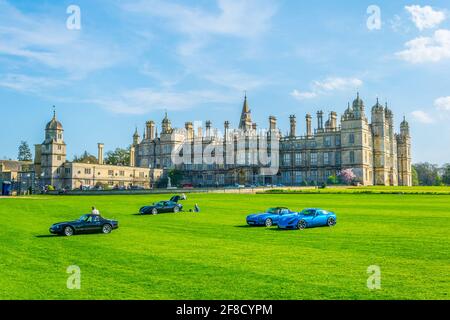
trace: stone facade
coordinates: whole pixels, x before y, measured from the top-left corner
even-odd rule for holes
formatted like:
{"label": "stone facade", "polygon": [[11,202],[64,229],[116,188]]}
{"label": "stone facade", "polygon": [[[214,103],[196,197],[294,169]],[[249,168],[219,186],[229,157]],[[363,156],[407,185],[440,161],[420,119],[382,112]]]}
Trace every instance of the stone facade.
{"label": "stone facade", "polygon": [[[174,129],[166,113],[162,123],[162,131],[158,137],[155,121],[148,121],[143,139],[135,132],[133,139],[134,160],[137,166],[165,169],[177,169],[183,172],[184,182],[200,186],[219,186],[237,184],[279,184],[288,185],[319,184],[327,181],[330,176],[337,176],[343,169],[352,169],[356,176],[356,180],[363,185],[411,186],[411,141],[408,123],[404,120],[399,134],[395,134],[393,113],[387,106],[383,106],[377,101],[371,111],[371,123],[366,116],[366,108],[359,94],[352,105],[348,105],[339,122],[337,112],[331,112],[325,122],[323,111],[317,112],[317,128],[313,130],[313,117],[307,114],[305,123],[306,129],[303,135],[297,135],[297,119],[295,115],[290,116],[290,129],[287,135],[283,136],[277,126],[277,119],[273,116],[269,117],[269,127],[264,136],[258,134],[257,125],[252,122],[250,110],[246,96],[244,102],[238,130],[231,130],[229,121],[225,121],[223,134],[212,128],[211,122],[207,120],[205,133],[200,125],[194,128],[193,122],[187,122],[184,129]],[[279,170],[270,174],[262,173],[263,167],[251,159],[257,158],[261,148],[268,148],[273,137],[280,145],[276,155],[271,155],[272,161],[279,158]],[[187,140],[190,145],[192,161],[183,164],[173,163],[173,155]],[[212,163],[195,162],[195,154],[209,154],[209,149],[219,150],[225,160]],[[244,142],[244,150],[239,155],[237,144]],[[267,138],[266,144],[261,143]]]}
{"label": "stone facade", "polygon": [[108,165],[103,163],[103,152],[104,144],[98,143],[98,163],[92,164],[69,162],[66,157],[66,145],[64,141],[64,130],[62,125],[56,118],[56,113],[51,120],[46,126],[45,131],[45,141],[41,144],[35,145],[35,151],[34,170],[40,182],[41,186],[52,186],[56,189],[73,189],[90,187],[90,188],[101,185],[107,185],[118,188],[133,187],[149,188],[162,176],[162,170],[134,166],[134,159],[131,161],[129,166],[122,166]]}

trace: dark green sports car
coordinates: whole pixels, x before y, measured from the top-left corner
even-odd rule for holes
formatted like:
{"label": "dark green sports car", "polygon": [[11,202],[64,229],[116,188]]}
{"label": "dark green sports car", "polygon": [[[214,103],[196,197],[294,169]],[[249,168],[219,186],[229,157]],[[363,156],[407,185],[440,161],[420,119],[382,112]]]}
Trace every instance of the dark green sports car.
{"label": "dark green sports car", "polygon": [[88,214],[84,214],[80,219],[72,221],[66,222],[57,223],[52,225],[49,230],[52,234],[56,234],[68,236],[71,236],[75,234],[88,233],[100,233],[109,234],[113,230],[118,228],[118,221],[106,219],[98,215]]}

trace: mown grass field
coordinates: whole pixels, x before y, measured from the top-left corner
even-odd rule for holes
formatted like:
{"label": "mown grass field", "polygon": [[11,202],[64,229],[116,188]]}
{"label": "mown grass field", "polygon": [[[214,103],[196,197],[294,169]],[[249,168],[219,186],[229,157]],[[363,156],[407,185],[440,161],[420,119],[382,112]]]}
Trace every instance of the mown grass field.
{"label": "mown grass field", "polygon": [[[282,195],[192,194],[183,204],[190,209],[197,202],[203,211],[199,214],[191,213],[170,214],[155,216],[140,216],[135,214],[140,206],[159,200],[162,196],[39,196],[28,198],[0,199],[0,299],[449,299],[450,283],[450,196],[416,195],[350,194],[290,194]],[[246,214],[281,205],[297,210],[306,207],[320,207],[335,211],[338,216],[338,225],[333,228],[308,229],[304,231],[281,231],[277,229],[251,228],[245,225]],[[49,235],[48,228],[52,223],[71,220],[88,211],[92,205],[97,206],[105,217],[119,219],[120,228],[109,235],[84,235],[67,238]],[[77,264],[81,269],[81,290],[66,289],[66,267]],[[381,290],[369,290],[366,285],[368,276],[367,267],[377,264],[381,269]]]}

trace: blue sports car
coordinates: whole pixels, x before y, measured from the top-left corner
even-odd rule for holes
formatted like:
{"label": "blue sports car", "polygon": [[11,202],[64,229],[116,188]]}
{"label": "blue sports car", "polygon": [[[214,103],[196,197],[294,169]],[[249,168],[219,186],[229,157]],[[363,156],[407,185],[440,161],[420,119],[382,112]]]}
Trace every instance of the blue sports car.
{"label": "blue sports car", "polygon": [[263,226],[270,227],[274,225],[277,225],[280,219],[285,216],[296,214],[287,208],[281,207],[276,208],[272,208],[268,209],[265,213],[252,214],[247,217],[247,224],[251,226]]}
{"label": "blue sports car", "polygon": [[306,209],[301,212],[282,217],[278,223],[278,228],[283,229],[295,229],[302,230],[306,228],[320,227],[327,226],[331,227],[336,225],[337,218],[335,213],[328,211],[320,209]]}

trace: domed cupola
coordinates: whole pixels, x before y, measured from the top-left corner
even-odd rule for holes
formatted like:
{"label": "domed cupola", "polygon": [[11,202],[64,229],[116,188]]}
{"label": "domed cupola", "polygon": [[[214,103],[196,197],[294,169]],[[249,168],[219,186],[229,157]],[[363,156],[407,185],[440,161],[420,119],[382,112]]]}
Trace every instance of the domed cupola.
{"label": "domed cupola", "polygon": [[384,107],[379,103],[379,99],[377,97],[377,101],[376,103],[372,108],[372,112],[375,113],[380,113],[384,111]]}
{"label": "domed cupola", "polygon": [[353,110],[356,111],[364,111],[364,107],[365,108],[363,100],[360,97],[359,92],[357,93],[357,97],[353,102]]}
{"label": "domed cupola", "polygon": [[173,131],[171,127],[171,122],[168,116],[167,112],[165,112],[165,116],[163,120],[162,121],[162,133],[167,134],[172,133]]}
{"label": "domed cupola", "polygon": [[50,122],[48,122],[46,126],[46,130],[63,130],[63,128],[62,124],[58,121],[57,122],[56,115],[56,111],[53,111],[53,117]]}

